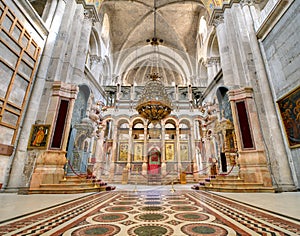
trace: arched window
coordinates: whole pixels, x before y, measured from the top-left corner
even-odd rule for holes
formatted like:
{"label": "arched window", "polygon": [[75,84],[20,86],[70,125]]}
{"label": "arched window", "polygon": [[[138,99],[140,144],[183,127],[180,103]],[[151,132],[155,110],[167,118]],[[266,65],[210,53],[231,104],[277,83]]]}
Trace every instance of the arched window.
{"label": "arched window", "polygon": [[176,136],[176,128],[175,124],[171,123],[172,122],[167,122],[165,126],[165,139],[167,140],[169,139],[174,140]]}

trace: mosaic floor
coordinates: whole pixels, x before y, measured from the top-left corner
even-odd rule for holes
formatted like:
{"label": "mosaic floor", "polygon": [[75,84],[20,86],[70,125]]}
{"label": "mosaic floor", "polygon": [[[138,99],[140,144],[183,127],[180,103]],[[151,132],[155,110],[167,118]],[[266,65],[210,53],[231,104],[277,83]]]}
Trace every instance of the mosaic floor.
{"label": "mosaic floor", "polygon": [[300,235],[300,220],[255,208],[212,193],[199,191],[185,190],[175,191],[157,190],[155,191],[117,191],[96,193],[71,201],[13,219],[2,221],[0,225],[0,235],[72,235],[103,235],[107,236],[114,235],[129,236],[133,235],[144,236],[164,236],[172,235],[179,236],[187,235],[191,236],[208,235]]}

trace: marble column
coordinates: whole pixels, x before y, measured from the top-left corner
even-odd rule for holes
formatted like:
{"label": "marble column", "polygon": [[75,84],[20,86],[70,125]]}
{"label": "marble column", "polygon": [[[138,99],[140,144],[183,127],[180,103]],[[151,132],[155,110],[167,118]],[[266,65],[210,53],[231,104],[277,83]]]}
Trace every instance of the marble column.
{"label": "marble column", "polygon": [[162,176],[165,176],[166,174],[166,165],[165,148],[165,122],[162,121],[161,124],[161,143],[162,141],[161,148],[161,172]]}
{"label": "marble column", "polygon": [[218,41],[220,56],[220,60],[223,73],[224,84],[228,86],[232,86],[235,85],[233,72],[231,64],[232,64],[230,52],[230,48],[228,44],[228,39],[226,31],[227,31],[224,21],[224,16],[222,15],[218,15],[214,17],[213,23],[216,28],[216,30]]}
{"label": "marble column", "polygon": [[113,143],[111,153],[110,167],[109,174],[109,180],[112,181],[114,177],[115,167],[115,163],[117,159],[117,147],[118,141],[117,143],[118,137],[118,129],[117,124],[114,124],[113,129],[113,139],[112,137]]}
{"label": "marble column", "polygon": [[84,10],[84,18],[82,21],[82,25],[80,39],[77,50],[76,61],[75,61],[73,78],[76,83],[81,83],[84,76],[84,71],[86,62],[86,58],[89,46],[89,41],[92,27],[94,19],[93,18],[93,13],[89,10]]}
{"label": "marble column", "polygon": [[[128,137],[129,135],[128,146],[128,154],[126,167],[129,171],[131,167],[132,157],[134,154],[134,145],[132,135],[132,128],[133,124],[130,124],[129,127],[129,132]],[[134,171],[133,169],[132,171]]]}
{"label": "marble column", "polygon": [[[232,111],[233,122],[237,140],[237,144],[239,152],[240,175],[246,182],[259,183],[263,184],[266,187],[272,187],[272,182],[270,172],[268,168],[267,158],[266,153],[265,146],[263,140],[260,126],[253,96],[253,88],[242,88],[237,90],[230,90],[228,93]],[[243,139],[242,132],[244,132],[240,126],[239,116],[248,118],[245,122],[249,122],[250,136],[244,137],[252,140],[252,147],[248,146],[244,147],[245,143]],[[243,115],[241,110],[238,113],[237,106],[237,102],[244,102],[246,111],[246,114]]]}
{"label": "marble column", "polygon": [[212,61],[211,62],[210,58],[208,58],[206,63],[207,73],[208,78],[206,79],[208,79],[207,84],[209,85],[213,80],[214,76],[213,72]]}
{"label": "marble column", "polygon": [[254,93],[257,109],[264,111],[259,113],[259,115],[263,137],[269,148],[268,149],[269,164],[276,179],[276,184],[278,185],[279,191],[290,191],[295,189],[295,188],[288,158],[284,145],[284,143],[275,106],[274,107],[275,101],[273,100],[272,93],[266,71],[258,40],[257,39],[253,19],[251,12],[255,11],[254,6],[254,2],[250,0],[245,1],[241,1],[242,10],[244,14],[246,25],[248,31],[251,50],[253,55],[253,59],[256,71],[257,78],[253,81],[252,85],[257,92]]}
{"label": "marble column", "polygon": [[[58,184],[61,179],[62,181],[64,174],[64,166],[66,163],[66,157],[65,157],[68,138],[70,130],[72,114],[74,105],[78,90],[78,88],[76,85],[66,84],[62,82],[53,82],[52,95],[50,102],[49,109],[47,118],[45,122],[47,124],[51,124],[50,132],[53,134],[57,128],[63,129],[63,134],[61,138],[60,147],[51,148],[52,139],[50,139],[46,150],[40,153],[37,157],[36,163],[36,167],[33,174],[31,179],[30,188],[39,188],[41,184]],[[60,107],[61,100],[68,100],[69,104],[65,119],[64,127],[56,127],[56,118],[59,111]],[[53,136],[49,133],[50,137]]]}
{"label": "marble column", "polygon": [[102,71],[102,60],[101,56],[93,55],[91,56],[90,57],[90,68],[93,75],[95,79],[99,82],[100,74]]}
{"label": "marble column", "polygon": [[145,176],[147,176],[148,160],[148,155],[147,138],[147,125],[148,124],[144,123],[144,145],[143,156],[142,173]]}
{"label": "marble column", "polygon": [[190,130],[190,148],[189,153],[191,154],[191,158],[193,166],[192,168],[194,180],[197,181],[198,181],[198,165],[196,155],[195,137],[193,125]]}
{"label": "marble column", "polygon": [[177,156],[178,173],[181,172],[182,168],[180,153],[180,135],[179,124],[176,124],[176,133],[175,148],[175,152],[176,156],[174,158],[176,159]]}
{"label": "marble column", "polygon": [[99,135],[99,138],[95,138],[96,145],[95,150],[95,162],[93,170],[93,175],[95,175],[97,179],[101,179],[101,176],[103,172],[103,163],[104,145],[104,129],[102,128]]}

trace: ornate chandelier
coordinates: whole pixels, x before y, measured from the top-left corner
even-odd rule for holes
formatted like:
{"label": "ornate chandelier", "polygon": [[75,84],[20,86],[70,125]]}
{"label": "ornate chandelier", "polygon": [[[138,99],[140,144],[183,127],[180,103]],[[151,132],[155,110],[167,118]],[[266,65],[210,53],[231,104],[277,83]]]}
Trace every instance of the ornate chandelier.
{"label": "ornate chandelier", "polygon": [[160,80],[160,76],[156,73],[152,73],[148,76],[149,80],[146,84],[139,100],[137,104],[136,109],[141,116],[146,119],[151,123],[156,123],[170,114],[172,109],[171,101],[170,100],[163,84]]}
{"label": "ornate chandelier", "polygon": [[[141,116],[146,119],[151,123],[155,124],[170,114],[172,109],[170,100],[163,84],[160,79],[161,78],[158,73],[152,72],[148,77],[148,81],[145,86],[140,98],[137,104],[136,109]],[[156,0],[154,0],[154,12],[153,10],[154,16],[154,37],[151,39],[147,39],[146,42],[150,43],[154,48],[154,52],[156,55],[159,43],[163,43],[163,40],[156,37]],[[158,64],[157,66],[158,69]],[[158,63],[158,59],[157,62]]]}

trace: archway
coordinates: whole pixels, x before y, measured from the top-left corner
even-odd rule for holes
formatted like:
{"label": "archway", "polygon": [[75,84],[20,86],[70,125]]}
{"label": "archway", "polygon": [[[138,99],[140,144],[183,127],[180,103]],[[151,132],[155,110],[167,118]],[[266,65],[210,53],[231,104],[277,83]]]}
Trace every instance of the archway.
{"label": "archway", "polygon": [[153,175],[159,175],[161,172],[161,152],[156,148],[152,148],[148,153],[148,174]]}

